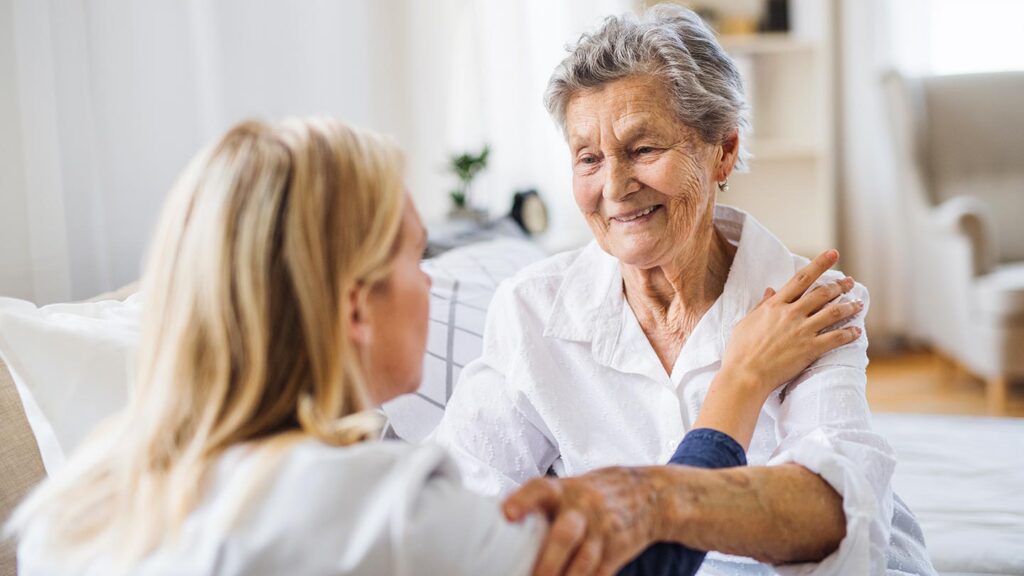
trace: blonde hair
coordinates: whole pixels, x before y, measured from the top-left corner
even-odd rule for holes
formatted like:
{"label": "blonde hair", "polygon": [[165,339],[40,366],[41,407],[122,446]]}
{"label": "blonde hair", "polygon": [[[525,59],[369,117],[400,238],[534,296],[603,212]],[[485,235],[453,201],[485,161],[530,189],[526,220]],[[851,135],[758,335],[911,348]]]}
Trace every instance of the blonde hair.
{"label": "blonde hair", "polygon": [[331,119],[290,119],[274,125],[252,121],[235,126],[216,145],[193,160],[176,185],[162,213],[142,285],[144,313],[136,383],[126,410],[104,423],[73,456],[62,471],[46,482],[17,510],[9,527],[23,537],[38,520],[45,526],[45,546],[74,564],[113,559],[125,571],[171,536],[199,501],[202,477],[225,448],[245,442],[310,438],[342,447],[369,437],[376,422],[364,413],[370,406],[359,355],[349,336],[353,289],[362,297],[387,279],[399,235],[404,194],[401,153],[389,142]]}

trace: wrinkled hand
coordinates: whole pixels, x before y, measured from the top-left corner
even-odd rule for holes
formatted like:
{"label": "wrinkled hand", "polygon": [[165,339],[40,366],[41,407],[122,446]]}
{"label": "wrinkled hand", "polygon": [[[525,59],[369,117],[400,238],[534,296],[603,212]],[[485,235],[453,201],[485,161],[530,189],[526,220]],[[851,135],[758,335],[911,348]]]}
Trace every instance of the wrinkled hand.
{"label": "wrinkled hand", "polygon": [[581,476],[562,479],[540,478],[530,481],[505,501],[503,509],[509,521],[519,521],[530,513],[541,513],[549,520],[550,528],[534,567],[534,576],[552,576],[564,573],[574,576],[588,574],[612,575],[653,543],[657,517],[656,491],[651,483],[657,471],[653,468],[613,467],[600,469]]}
{"label": "wrinkled hand", "polygon": [[760,390],[765,396],[782,384],[794,378],[825,353],[856,340],[861,335],[861,328],[853,326],[826,331],[830,326],[856,315],[863,309],[863,302],[832,302],[853,288],[855,282],[849,277],[808,291],[815,281],[837,261],[839,256],[834,249],[820,255],[800,271],[777,293],[768,288],[761,303],[734,328],[723,357],[723,372],[729,372],[737,381],[758,382]]}

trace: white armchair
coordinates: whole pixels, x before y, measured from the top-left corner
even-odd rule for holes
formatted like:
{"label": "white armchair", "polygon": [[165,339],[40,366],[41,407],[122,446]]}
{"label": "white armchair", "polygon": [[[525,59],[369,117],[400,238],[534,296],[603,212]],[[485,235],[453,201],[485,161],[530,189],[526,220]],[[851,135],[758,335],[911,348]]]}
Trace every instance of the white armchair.
{"label": "white armchair", "polygon": [[990,413],[1004,412],[1011,381],[1024,377],[1024,105],[1024,72],[906,78],[892,72],[885,81],[896,141],[898,170],[911,252],[910,335],[927,342],[987,381],[987,397]]}

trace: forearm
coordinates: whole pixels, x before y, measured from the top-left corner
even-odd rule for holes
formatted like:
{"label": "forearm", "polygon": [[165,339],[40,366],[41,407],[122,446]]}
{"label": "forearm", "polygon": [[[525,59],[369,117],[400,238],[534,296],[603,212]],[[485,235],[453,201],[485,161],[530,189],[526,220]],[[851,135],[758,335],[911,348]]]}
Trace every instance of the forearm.
{"label": "forearm", "polygon": [[[845,518],[840,495],[819,476],[798,465],[771,467],[748,467],[723,471],[701,471],[684,481],[690,483],[685,490],[664,488],[670,505],[665,507],[667,538],[695,548],[752,557],[762,561],[777,564],[821,560],[836,549],[845,535]],[[749,446],[764,399],[763,384],[751,376],[723,369],[717,376],[706,397],[696,423],[697,427],[710,428],[730,435],[745,449]]]}
{"label": "forearm", "polygon": [[[742,466],[747,465],[744,451],[734,439],[716,430],[704,429],[696,429],[686,435],[669,462],[671,464],[709,469],[718,469]],[[696,573],[705,558],[706,552],[671,542],[659,542],[649,547],[641,554],[619,571],[618,576],[653,576],[660,575],[683,576]]]}
{"label": "forearm", "polygon": [[749,446],[761,410],[766,398],[763,384],[753,376],[743,374],[725,368],[716,375],[703,402],[694,427],[717,430],[731,437],[746,450]]}
{"label": "forearm", "polygon": [[800,466],[791,464],[771,467],[749,467],[720,470],[705,470],[681,467],[652,467],[646,469],[653,489],[657,494],[657,540],[676,542],[692,548],[750,557],[772,564],[819,561],[837,549],[845,534],[845,517],[840,496],[820,477]]}

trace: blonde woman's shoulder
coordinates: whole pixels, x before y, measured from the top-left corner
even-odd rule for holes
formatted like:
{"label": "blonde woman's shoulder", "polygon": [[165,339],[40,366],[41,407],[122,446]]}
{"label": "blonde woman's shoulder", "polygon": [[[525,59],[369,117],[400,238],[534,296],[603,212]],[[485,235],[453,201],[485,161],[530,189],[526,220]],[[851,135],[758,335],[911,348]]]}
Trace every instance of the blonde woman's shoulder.
{"label": "blonde woman's shoulder", "polygon": [[[417,446],[388,442],[374,442],[341,448],[305,440],[276,453],[245,448],[234,448],[221,458],[207,484],[203,501],[190,515],[173,542],[163,545],[130,570],[134,575],[179,574],[228,576],[321,573],[368,574],[529,574],[546,526],[538,517],[516,525],[505,521],[495,500],[470,492],[462,486],[456,466],[443,449],[432,445]],[[19,550],[20,574],[31,576],[46,574],[114,574],[111,564],[100,558],[86,566],[56,568],[43,551],[27,542]]]}
{"label": "blonde woman's shoulder", "polygon": [[[231,448],[217,460],[204,484],[201,501],[185,520],[177,537],[159,547],[131,569],[131,574],[255,575],[289,573],[327,573],[345,567],[344,573],[393,573],[390,548],[396,522],[401,525],[409,507],[433,480],[459,482],[457,469],[441,448],[386,442],[372,442],[346,447],[333,447],[310,439],[277,448],[245,446]],[[58,564],[45,547],[45,526],[38,526],[19,544],[19,574],[30,576],[49,574],[114,574],[118,570],[105,558],[95,558],[83,565]]]}
{"label": "blonde woman's shoulder", "polygon": [[[265,485],[258,490],[262,507],[249,507],[247,514],[264,516],[281,524],[294,524],[297,530],[310,524],[328,523],[336,530],[354,529],[362,516],[375,517],[401,506],[403,501],[414,497],[431,478],[449,478],[458,482],[458,469],[444,451],[433,446],[419,446],[396,442],[370,442],[344,447],[334,447],[312,439],[297,444],[280,457],[279,461],[262,481]],[[237,494],[236,486],[245,484],[249,476],[244,469],[260,467],[256,456],[235,464],[225,460],[218,472],[223,487]],[[254,471],[252,478],[262,475]]]}
{"label": "blonde woman's shoulder", "polygon": [[404,477],[417,478],[424,474],[457,474],[457,468],[453,467],[444,451],[428,445],[417,445],[396,441],[371,441],[344,447],[335,447],[312,439],[296,444],[283,462],[282,473],[298,473],[310,467],[317,468],[332,476],[347,479],[352,476],[383,475],[399,474]]}
{"label": "blonde woman's shoulder", "polygon": [[222,558],[236,557],[247,566],[237,574],[296,572],[301,573],[404,574],[427,573],[468,574],[496,569],[503,574],[528,573],[543,527],[536,521],[514,526],[503,521],[497,502],[472,493],[463,488],[456,465],[440,447],[429,445],[416,446],[392,442],[374,442],[339,449],[315,442],[303,442],[288,453],[265,495],[223,543]]}

